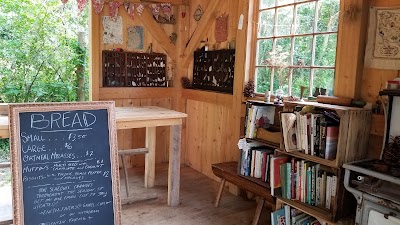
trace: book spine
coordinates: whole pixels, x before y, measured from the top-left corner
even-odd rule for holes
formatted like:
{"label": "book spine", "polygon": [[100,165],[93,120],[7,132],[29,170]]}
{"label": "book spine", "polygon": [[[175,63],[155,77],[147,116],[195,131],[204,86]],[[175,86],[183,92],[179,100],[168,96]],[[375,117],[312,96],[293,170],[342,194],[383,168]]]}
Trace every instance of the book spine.
{"label": "book spine", "polygon": [[315,156],[319,156],[320,148],[320,123],[321,117],[317,117],[316,119],[315,136],[314,153]]}
{"label": "book spine", "polygon": [[311,199],[310,203],[311,205],[315,205],[315,192],[316,180],[315,173],[316,167],[315,165],[311,167]]}
{"label": "book spine", "polygon": [[267,152],[262,152],[262,162],[261,173],[261,177],[262,181],[265,181],[266,169],[266,168]]}
{"label": "book spine", "polygon": [[338,139],[339,131],[339,127],[337,126],[327,126],[326,130],[326,134],[325,153],[325,159],[333,160],[336,158]]}
{"label": "book spine", "polygon": [[337,185],[337,176],[332,176],[332,183],[331,187],[332,185],[331,200],[331,206],[332,208],[332,204],[333,206],[336,199]]}
{"label": "book spine", "polygon": [[311,175],[312,175],[311,171],[311,167],[310,165],[307,169],[307,203],[311,205],[311,194],[312,196],[311,192],[312,180]]}
{"label": "book spine", "polygon": [[296,175],[296,200],[299,200],[300,202],[300,170],[301,172],[300,167],[300,161],[297,161],[296,164],[296,172],[297,170]]}
{"label": "book spine", "polygon": [[296,175],[297,171],[296,162],[295,158],[292,158],[291,163],[291,186],[290,191],[291,189],[291,199],[296,199]]}
{"label": "book spine", "polygon": [[292,173],[292,166],[291,162],[287,163],[286,164],[286,197],[287,199],[291,199],[291,189],[292,175],[291,177]]}
{"label": "book spine", "polygon": [[322,158],[325,158],[325,154],[326,140],[326,136],[327,124],[324,118],[321,118],[320,127],[320,152],[319,156]]}
{"label": "book spine", "polygon": [[287,183],[286,176],[286,165],[285,163],[280,165],[280,178],[281,184],[282,196],[283,198],[287,198],[286,195],[286,181]]}
{"label": "book spine", "polygon": [[331,189],[332,185],[332,178],[331,176],[327,176],[326,188],[325,207],[328,209],[332,208],[331,207],[330,202],[331,204],[331,197],[332,187]]}

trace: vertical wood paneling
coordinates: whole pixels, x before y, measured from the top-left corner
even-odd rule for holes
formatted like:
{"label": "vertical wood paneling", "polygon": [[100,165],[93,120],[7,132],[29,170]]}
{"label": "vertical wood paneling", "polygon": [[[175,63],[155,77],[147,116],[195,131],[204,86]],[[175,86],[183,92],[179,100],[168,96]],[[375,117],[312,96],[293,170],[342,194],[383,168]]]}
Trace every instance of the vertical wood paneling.
{"label": "vertical wood paneling", "polygon": [[231,109],[228,107],[215,104],[191,100],[187,100],[187,112],[188,116],[187,121],[187,151],[185,159],[186,164],[208,176],[216,179],[211,170],[211,164],[225,161],[232,160],[232,151],[238,151],[235,149],[231,149],[231,130],[235,128],[229,123],[230,119]]}

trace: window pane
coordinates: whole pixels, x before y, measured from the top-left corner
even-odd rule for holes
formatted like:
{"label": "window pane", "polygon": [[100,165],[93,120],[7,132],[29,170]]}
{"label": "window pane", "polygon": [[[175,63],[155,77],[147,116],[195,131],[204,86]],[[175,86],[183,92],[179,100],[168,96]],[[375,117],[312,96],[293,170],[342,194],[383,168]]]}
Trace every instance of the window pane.
{"label": "window pane", "polygon": [[316,35],[316,47],[315,52],[316,50],[315,59],[315,65],[320,66],[335,66],[336,51],[337,39],[337,34],[330,34],[326,35]]}
{"label": "window pane", "polygon": [[275,94],[275,91],[280,88],[283,90],[285,95],[289,94],[288,93],[288,81],[290,70],[289,68],[275,68],[274,71],[273,87],[274,91],[273,93]]}
{"label": "window pane", "polygon": [[272,47],[273,41],[272,39],[264,39],[266,40],[261,40],[257,41],[257,66],[260,65],[265,65],[264,61],[267,57],[267,54],[265,53],[272,51]]}
{"label": "window pane", "polygon": [[275,0],[260,0],[260,7],[258,8],[263,9],[275,6]]}
{"label": "window pane", "polygon": [[291,38],[280,38],[276,39],[275,55],[273,57],[274,61],[281,65],[283,63],[281,62],[288,64],[290,63],[291,42]]}
{"label": "window pane", "polygon": [[300,4],[297,6],[296,19],[296,34],[308,34],[313,33],[314,22],[315,8],[315,2],[312,2],[308,3]]}
{"label": "window pane", "polygon": [[269,37],[273,36],[274,26],[274,19],[275,11],[273,8],[272,10],[268,10],[260,12],[259,17],[259,21],[258,37]]}
{"label": "window pane", "polygon": [[276,5],[285,5],[290,4],[294,2],[294,0],[278,0],[278,4]]}
{"label": "window pane", "polygon": [[307,87],[304,92],[303,98],[304,97],[308,97],[309,95],[309,87],[310,73],[310,69],[299,69],[295,68],[297,69],[293,69],[292,76],[292,93],[291,91],[292,96],[295,96],[300,97],[301,91],[301,86],[303,86]]}
{"label": "window pane", "polygon": [[318,16],[319,14],[318,25],[318,32],[326,32],[333,31],[337,32],[338,28],[338,20],[340,4],[340,0],[326,0],[322,1],[319,1],[319,9]]}
{"label": "window pane", "polygon": [[294,62],[293,60],[294,65],[303,66],[310,66],[311,64],[312,43],[312,36],[306,36],[302,37],[297,37],[295,38],[294,55]]}
{"label": "window pane", "polygon": [[314,74],[313,81],[314,87],[327,89],[326,90],[326,94],[329,95],[333,95],[334,79],[334,73],[335,73],[333,69],[314,69]]}
{"label": "window pane", "polygon": [[277,27],[276,25],[277,31],[277,35],[287,35],[291,34],[291,29],[293,22],[293,12],[294,6],[289,6],[287,7],[279,8],[277,11],[278,16],[277,23]]}
{"label": "window pane", "polygon": [[265,93],[265,91],[270,89],[270,77],[271,71],[269,68],[263,67],[257,67],[256,70],[256,88],[255,92],[258,93]]}

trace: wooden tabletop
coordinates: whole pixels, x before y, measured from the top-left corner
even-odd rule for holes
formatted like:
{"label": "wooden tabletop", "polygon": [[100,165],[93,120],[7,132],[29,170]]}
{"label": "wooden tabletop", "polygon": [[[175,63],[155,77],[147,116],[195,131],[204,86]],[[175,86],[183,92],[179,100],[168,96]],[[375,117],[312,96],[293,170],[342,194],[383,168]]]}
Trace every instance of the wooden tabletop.
{"label": "wooden tabletop", "polygon": [[[155,106],[146,106],[142,107],[115,107],[116,117],[117,129],[126,129],[143,127],[164,126],[182,124],[182,118],[187,117],[187,114],[180,112],[168,109]],[[9,138],[9,120],[8,115],[0,115],[0,138]]]}

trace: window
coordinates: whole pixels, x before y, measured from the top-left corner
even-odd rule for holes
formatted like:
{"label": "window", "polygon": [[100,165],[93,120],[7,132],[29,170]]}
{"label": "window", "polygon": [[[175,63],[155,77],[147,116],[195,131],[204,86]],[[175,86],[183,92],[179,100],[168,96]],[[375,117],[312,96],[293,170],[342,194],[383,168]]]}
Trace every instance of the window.
{"label": "window", "polygon": [[300,86],[307,86],[305,96],[312,95],[316,88],[324,89],[332,96],[334,83],[337,36],[340,0],[259,0],[258,19],[258,28],[256,40],[256,57],[254,62],[255,72],[256,93],[265,93],[266,90],[273,90],[282,89],[286,95],[300,96]]}

